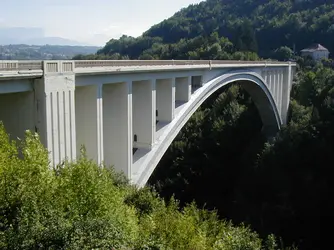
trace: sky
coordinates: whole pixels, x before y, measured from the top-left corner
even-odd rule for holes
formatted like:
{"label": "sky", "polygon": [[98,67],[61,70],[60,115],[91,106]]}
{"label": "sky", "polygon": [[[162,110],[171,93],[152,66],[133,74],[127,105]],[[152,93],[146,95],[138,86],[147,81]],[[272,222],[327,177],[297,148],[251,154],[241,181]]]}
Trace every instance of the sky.
{"label": "sky", "polygon": [[104,45],[110,38],[117,38],[123,34],[134,36],[139,36],[145,31],[153,25],[171,16],[180,9],[189,5],[201,2],[203,0],[29,0],[10,0],[1,2],[0,27],[38,27],[43,29],[46,36],[60,37],[96,45]]}

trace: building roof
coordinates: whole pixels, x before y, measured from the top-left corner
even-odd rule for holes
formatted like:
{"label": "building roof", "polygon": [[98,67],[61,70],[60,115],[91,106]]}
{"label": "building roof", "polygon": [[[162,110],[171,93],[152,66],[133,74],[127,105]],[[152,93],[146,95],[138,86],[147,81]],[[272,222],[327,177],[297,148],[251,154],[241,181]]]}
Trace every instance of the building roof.
{"label": "building roof", "polygon": [[328,49],[324,47],[320,44],[314,44],[309,47],[302,50],[300,51],[303,52],[308,52],[323,51],[328,51]]}

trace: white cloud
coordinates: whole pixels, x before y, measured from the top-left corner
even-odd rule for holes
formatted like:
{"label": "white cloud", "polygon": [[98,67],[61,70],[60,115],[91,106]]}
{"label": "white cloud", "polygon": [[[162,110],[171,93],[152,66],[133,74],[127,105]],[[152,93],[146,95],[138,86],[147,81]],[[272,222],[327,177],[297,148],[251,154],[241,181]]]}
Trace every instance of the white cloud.
{"label": "white cloud", "polygon": [[102,30],[105,32],[107,32],[113,30],[117,30],[121,28],[123,28],[121,27],[125,24],[121,25],[123,24],[116,24],[118,25],[114,24],[112,25],[110,25]]}

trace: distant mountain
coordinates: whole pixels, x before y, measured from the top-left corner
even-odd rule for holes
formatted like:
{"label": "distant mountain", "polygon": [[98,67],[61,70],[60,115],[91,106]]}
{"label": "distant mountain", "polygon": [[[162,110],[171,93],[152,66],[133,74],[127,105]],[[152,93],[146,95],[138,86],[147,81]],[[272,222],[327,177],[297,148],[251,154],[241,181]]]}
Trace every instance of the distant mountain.
{"label": "distant mountain", "polygon": [[44,31],[42,28],[38,28],[18,27],[0,27],[0,45],[15,44],[25,43],[26,40],[33,39],[37,37],[44,37]]}
{"label": "distant mountain", "polygon": [[39,45],[58,45],[81,46],[89,46],[89,44],[82,43],[77,41],[75,41],[60,37],[46,37],[44,34],[44,30],[40,28],[22,27],[0,27],[0,45],[18,44]]}
{"label": "distant mountain", "polygon": [[24,44],[35,45],[61,45],[78,46],[88,46],[90,45],[86,44],[76,41],[63,38],[59,37],[41,37],[37,38],[30,39],[23,41]]}
{"label": "distant mountain", "polygon": [[31,45],[19,44],[17,45],[0,45],[0,60],[61,60],[72,59],[74,56],[79,54],[84,55],[95,53],[100,49],[100,47],[92,46],[81,46],[47,45]]}

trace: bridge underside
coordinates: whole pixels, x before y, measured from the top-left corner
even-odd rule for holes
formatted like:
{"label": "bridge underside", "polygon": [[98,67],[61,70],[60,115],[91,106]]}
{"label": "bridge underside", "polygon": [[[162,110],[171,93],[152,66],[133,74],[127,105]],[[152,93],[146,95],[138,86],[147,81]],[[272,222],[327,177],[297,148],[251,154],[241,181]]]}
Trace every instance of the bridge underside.
{"label": "bridge underside", "polygon": [[175,116],[172,122],[157,122],[156,143],[149,150],[141,149],[137,150],[133,157],[132,173],[131,178],[133,182],[140,186],[144,186],[160,160],[174,139],[185,124],[190,118],[193,113],[198,109],[200,105],[216,91],[226,85],[237,82],[249,93],[258,109],[263,123],[263,132],[266,136],[271,137],[275,135],[281,126],[281,119],[274,101],[268,89],[263,81],[254,74],[249,74],[241,73],[235,74],[226,74],[220,77],[214,79],[207,83],[203,86],[194,91],[190,99],[186,102],[176,101],[175,108]]}
{"label": "bridge underside", "polygon": [[279,130],[281,126],[281,119],[279,115],[277,116],[278,111],[279,110],[275,111],[276,107],[271,105],[272,104],[264,91],[258,89],[261,88],[256,84],[255,83],[243,80],[238,82],[242,88],[246,90],[251,97],[258,110],[263,124],[262,133],[268,138],[275,136],[276,134]]}

